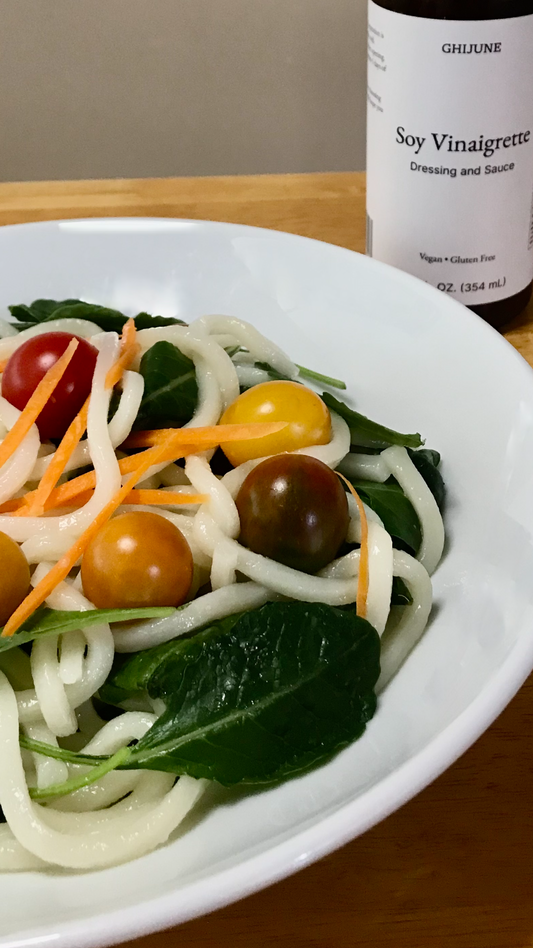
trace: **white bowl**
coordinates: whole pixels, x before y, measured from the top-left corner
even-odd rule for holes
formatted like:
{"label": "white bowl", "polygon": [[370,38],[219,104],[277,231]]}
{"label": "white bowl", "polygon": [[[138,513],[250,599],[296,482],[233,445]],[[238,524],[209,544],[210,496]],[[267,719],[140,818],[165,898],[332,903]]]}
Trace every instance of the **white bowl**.
{"label": "white bowl", "polygon": [[78,297],[115,306],[131,314],[142,310],[191,319],[208,312],[232,313],[254,323],[302,364],[345,379],[358,409],[392,427],[423,432],[427,445],[440,450],[449,494],[447,510],[448,551],[434,578],[435,613],[424,638],[380,699],[378,712],[362,738],[321,769],[269,791],[251,794],[212,793],[187,826],[187,832],[151,855],[117,868],[91,873],[32,873],[2,877],[1,946],[54,944],[55,948],[110,944],[185,920],[233,901],[303,867],[361,833],[409,799],[453,762],[497,716],[533,668],[533,437],[533,375],[527,364],[500,336],[470,312],[421,281],[350,251],[291,235],[233,225],[188,221],[129,219],[34,224],[0,228],[0,307],[41,297]]}

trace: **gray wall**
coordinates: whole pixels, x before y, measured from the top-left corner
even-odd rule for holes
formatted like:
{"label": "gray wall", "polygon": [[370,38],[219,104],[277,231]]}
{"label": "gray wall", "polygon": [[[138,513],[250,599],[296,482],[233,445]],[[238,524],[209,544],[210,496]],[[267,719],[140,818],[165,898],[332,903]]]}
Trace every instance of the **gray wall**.
{"label": "gray wall", "polygon": [[364,168],[366,0],[0,0],[0,181],[100,177],[130,177],[356,170]]}

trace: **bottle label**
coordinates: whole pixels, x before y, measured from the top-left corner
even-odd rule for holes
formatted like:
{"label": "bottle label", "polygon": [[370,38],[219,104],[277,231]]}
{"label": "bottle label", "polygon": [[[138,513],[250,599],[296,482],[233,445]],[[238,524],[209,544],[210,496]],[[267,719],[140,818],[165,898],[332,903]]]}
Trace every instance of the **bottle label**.
{"label": "bottle label", "polygon": [[367,254],[413,274],[468,305],[489,303],[506,298],[524,289],[533,278],[533,15],[486,21],[435,20],[391,12],[370,1],[368,35],[367,212]]}

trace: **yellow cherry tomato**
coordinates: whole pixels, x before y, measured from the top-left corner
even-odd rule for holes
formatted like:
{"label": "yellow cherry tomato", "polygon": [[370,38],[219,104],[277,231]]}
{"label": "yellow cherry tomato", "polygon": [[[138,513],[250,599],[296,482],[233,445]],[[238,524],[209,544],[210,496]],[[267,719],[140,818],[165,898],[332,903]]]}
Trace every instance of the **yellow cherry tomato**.
{"label": "yellow cherry tomato", "polygon": [[28,593],[30,585],[30,572],[28,563],[18,544],[4,533],[0,531],[0,626],[4,625],[15,610],[21,603]]}
{"label": "yellow cherry tomato", "polygon": [[328,408],[318,395],[301,384],[290,381],[272,381],[259,384],[243,392],[226,410],[220,420],[220,424],[239,424],[283,421],[288,422],[287,427],[279,432],[262,438],[232,442],[221,446],[229,461],[235,466],[249,460],[292,451],[302,448],[329,442],[331,438],[331,418]]}
{"label": "yellow cherry tomato", "polygon": [[108,521],[92,540],[82,557],[81,574],[85,596],[98,608],[126,608],[156,606],[177,606],[185,600],[191,585],[193,570],[193,561],[190,548],[182,533],[169,521],[157,514],[140,511],[122,514]]}

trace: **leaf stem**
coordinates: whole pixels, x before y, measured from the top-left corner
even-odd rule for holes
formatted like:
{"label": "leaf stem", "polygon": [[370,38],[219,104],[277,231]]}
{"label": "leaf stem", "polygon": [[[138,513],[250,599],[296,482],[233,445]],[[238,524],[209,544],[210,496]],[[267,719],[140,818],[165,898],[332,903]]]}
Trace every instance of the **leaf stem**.
{"label": "leaf stem", "polygon": [[306,368],[296,363],[300,376],[329,386],[337,389],[346,390],[346,382],[325,375]]}
{"label": "leaf stem", "polygon": [[45,788],[40,789],[35,787],[29,789],[30,797],[34,800],[47,800],[66,795],[93,783],[125,762],[131,754],[131,749],[127,747],[122,748],[113,755],[96,766],[88,773],[59,784],[55,784]]}
{"label": "leaf stem", "polygon": [[21,747],[32,752],[68,763],[93,766],[100,762],[109,760],[109,755],[89,755],[72,751],[33,739],[21,733],[19,741]]}

